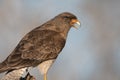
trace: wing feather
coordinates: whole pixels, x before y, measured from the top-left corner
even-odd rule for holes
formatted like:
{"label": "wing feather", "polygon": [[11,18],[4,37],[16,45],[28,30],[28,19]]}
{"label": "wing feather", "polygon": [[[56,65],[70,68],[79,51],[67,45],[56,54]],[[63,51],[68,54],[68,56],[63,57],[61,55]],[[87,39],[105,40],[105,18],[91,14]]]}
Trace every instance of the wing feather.
{"label": "wing feather", "polygon": [[44,61],[52,59],[55,59],[63,48],[65,44],[65,39],[63,38],[62,37],[58,32],[47,30],[43,30],[39,31],[40,30],[36,31],[32,31],[25,36],[20,42],[12,53],[12,55],[11,53],[5,61],[5,62],[8,66],[12,66],[14,69],[14,67],[19,68],[27,66],[29,67],[30,66],[35,66],[39,64]]}

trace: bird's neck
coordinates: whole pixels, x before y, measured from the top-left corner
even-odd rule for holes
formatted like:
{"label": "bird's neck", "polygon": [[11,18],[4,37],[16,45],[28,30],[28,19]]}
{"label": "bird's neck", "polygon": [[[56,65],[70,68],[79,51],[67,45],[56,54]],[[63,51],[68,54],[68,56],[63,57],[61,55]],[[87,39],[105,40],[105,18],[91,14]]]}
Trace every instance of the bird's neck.
{"label": "bird's neck", "polygon": [[66,28],[68,27],[64,28],[65,29],[60,32],[61,36],[63,36],[65,40],[67,37],[68,33],[70,29],[71,28]]}
{"label": "bird's neck", "polygon": [[[65,40],[71,27],[70,26],[70,25],[63,23],[61,23],[51,24],[51,20],[50,22],[49,20],[47,24],[44,24],[40,27],[36,28],[36,30],[48,30],[55,31],[59,33],[60,33],[61,37],[62,35]],[[53,21],[52,23],[54,23]]]}

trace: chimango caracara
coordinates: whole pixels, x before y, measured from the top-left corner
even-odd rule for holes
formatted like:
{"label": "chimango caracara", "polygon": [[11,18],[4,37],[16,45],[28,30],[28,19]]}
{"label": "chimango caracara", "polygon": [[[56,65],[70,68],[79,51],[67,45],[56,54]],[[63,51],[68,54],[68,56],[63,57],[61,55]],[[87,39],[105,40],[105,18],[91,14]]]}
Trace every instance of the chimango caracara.
{"label": "chimango caracara", "polygon": [[72,28],[70,27],[75,27],[75,25],[76,23],[80,25],[80,22],[78,21],[76,16],[70,13],[66,12],[65,12],[56,16],[52,19],[48,21],[42,25],[34,29],[24,36],[17,46],[9,56],[1,63],[0,64],[0,73],[7,71],[6,75],[1,79],[4,80],[19,80],[19,79],[23,74],[29,67],[35,67],[37,66],[42,74],[44,75],[44,80],[47,80],[47,74],[48,70],[54,62],[58,56],[60,52],[61,52],[65,45],[67,36],[69,31]]}

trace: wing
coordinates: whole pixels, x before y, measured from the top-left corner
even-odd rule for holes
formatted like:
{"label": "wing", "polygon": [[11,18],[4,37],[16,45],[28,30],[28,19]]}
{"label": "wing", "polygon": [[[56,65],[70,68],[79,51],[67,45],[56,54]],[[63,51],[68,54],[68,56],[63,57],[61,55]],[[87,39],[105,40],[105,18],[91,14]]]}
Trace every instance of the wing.
{"label": "wing", "polygon": [[39,64],[44,61],[51,59],[55,59],[63,48],[65,44],[65,39],[63,39],[63,37],[58,33],[54,31],[46,30],[40,30],[42,31],[37,30],[36,31],[32,31],[25,36],[20,42],[15,49],[8,57],[5,61],[6,64],[11,67],[16,68],[27,67],[31,66],[35,66]]}

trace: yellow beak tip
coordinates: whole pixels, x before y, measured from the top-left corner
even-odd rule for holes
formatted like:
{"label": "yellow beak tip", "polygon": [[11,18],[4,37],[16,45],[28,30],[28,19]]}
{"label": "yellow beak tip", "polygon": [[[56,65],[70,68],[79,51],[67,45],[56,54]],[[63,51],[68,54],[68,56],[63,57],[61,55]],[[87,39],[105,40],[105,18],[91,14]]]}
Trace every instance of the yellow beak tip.
{"label": "yellow beak tip", "polygon": [[78,21],[78,22],[75,23],[79,25],[80,25],[82,24]]}
{"label": "yellow beak tip", "polygon": [[[81,25],[79,21],[78,21],[72,26],[77,29],[79,28],[78,25],[80,26]],[[77,24],[77,25],[76,26],[76,24]]]}

